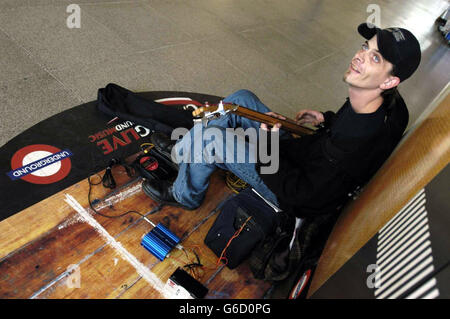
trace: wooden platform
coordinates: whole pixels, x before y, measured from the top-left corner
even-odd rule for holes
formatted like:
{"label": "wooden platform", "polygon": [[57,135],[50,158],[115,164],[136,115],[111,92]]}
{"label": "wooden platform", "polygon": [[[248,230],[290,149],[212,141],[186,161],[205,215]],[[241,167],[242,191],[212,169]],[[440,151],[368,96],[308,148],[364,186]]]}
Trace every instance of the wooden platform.
{"label": "wooden platform", "polygon": [[[168,258],[161,262],[140,245],[141,239],[153,227],[137,214],[129,214],[120,218],[105,218],[94,213],[88,206],[88,181],[84,180],[0,222],[0,298],[171,298],[164,290],[165,283],[174,271],[195,259],[193,249],[197,252],[204,267],[197,272],[198,280],[210,289],[206,298],[261,298],[270,286],[267,282],[255,280],[246,264],[231,270],[221,264],[216,265],[217,257],[204,245],[203,240],[218,214],[217,206],[232,194],[224,183],[224,172],[219,171],[213,175],[205,201],[199,209],[192,211],[166,206],[154,214],[147,214],[159,206],[141,191],[142,178],[131,180],[122,168],[112,170],[118,186],[113,192],[100,186],[93,186],[91,199],[99,199],[98,206],[104,215],[118,215],[125,211],[136,210],[145,215],[156,224],[161,222],[182,239],[186,251],[174,250]],[[92,219],[86,219],[66,201],[69,194]]]}

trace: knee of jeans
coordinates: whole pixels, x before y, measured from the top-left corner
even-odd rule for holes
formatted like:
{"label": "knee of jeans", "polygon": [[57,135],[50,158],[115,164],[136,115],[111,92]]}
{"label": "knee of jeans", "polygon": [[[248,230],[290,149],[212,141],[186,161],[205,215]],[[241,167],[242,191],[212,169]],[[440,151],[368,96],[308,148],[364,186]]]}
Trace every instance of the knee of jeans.
{"label": "knee of jeans", "polygon": [[238,98],[247,98],[258,99],[256,95],[252,92],[249,90],[245,89],[241,89],[237,91],[225,98],[225,100],[234,100]]}
{"label": "knee of jeans", "polygon": [[242,89],[238,91],[237,90],[237,94],[241,96],[254,98],[258,98],[257,97],[252,91],[246,89]]}

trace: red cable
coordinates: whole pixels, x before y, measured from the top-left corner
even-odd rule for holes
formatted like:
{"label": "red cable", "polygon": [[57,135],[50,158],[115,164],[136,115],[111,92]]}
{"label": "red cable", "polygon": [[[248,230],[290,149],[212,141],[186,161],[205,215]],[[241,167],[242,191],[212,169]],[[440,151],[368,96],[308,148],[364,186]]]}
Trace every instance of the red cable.
{"label": "red cable", "polygon": [[248,222],[252,217],[253,216],[251,216],[247,218],[247,219],[244,223],[240,228],[240,229],[236,231],[234,235],[232,236],[223,250],[219,258],[216,263],[216,266],[219,266],[219,262],[223,259],[225,259],[225,266],[229,260],[224,256],[227,249],[231,243],[235,238],[239,236],[239,235],[242,231]]}

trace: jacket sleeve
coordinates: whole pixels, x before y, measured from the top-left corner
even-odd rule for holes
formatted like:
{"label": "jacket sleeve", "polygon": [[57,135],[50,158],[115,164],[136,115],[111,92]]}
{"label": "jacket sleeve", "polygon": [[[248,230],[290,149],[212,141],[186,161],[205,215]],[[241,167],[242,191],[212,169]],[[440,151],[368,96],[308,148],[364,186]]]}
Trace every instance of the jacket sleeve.
{"label": "jacket sleeve", "polygon": [[336,114],[332,111],[327,111],[326,113],[322,112],[322,113],[324,117],[324,123],[323,121],[322,125],[324,128],[329,128],[333,122]]}

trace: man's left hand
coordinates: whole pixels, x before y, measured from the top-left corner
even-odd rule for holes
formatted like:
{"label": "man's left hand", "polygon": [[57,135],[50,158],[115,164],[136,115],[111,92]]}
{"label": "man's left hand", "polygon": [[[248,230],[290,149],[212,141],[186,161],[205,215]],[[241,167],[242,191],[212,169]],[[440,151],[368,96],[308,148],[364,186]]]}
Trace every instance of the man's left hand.
{"label": "man's left hand", "polygon": [[[274,112],[267,112],[264,114],[270,115],[270,116],[284,120],[286,120],[286,117],[283,116]],[[270,131],[274,132],[279,131],[279,130],[281,127],[282,126],[281,123],[276,123],[275,126],[274,124],[270,130]],[[264,130],[269,131],[269,126],[265,123],[261,123],[260,128]]]}

